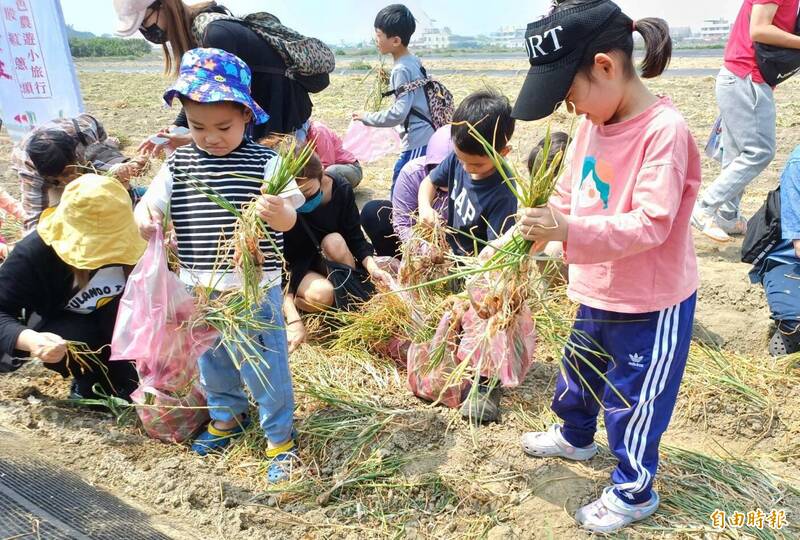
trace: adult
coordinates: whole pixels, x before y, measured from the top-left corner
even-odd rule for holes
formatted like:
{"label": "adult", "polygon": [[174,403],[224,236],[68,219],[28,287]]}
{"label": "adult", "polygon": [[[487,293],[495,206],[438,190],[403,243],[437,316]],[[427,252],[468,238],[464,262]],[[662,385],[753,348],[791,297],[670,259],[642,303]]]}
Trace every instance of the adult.
{"label": "adult", "polygon": [[[234,19],[230,11],[213,1],[190,5],[180,0],[113,0],[120,22],[117,34],[124,37],[140,32],[147,41],[164,46],[165,73],[177,76],[182,55],[188,50],[199,47],[222,49],[239,57],[249,66],[252,72],[251,94],[256,102],[269,113],[270,119],[265,123],[254,127],[252,136],[257,140],[271,133],[294,133],[301,141],[306,138],[307,122],[311,115],[312,107],[309,91],[318,91],[327,86],[329,79],[328,74],[290,78],[285,75],[286,63],[277,51],[240,20]],[[176,127],[189,127],[185,115],[182,110],[171,127],[163,130],[160,135],[167,139],[166,147],[172,149],[192,142],[189,133],[173,133]],[[147,139],[140,148],[152,152],[160,148]]]}
{"label": "adult", "polygon": [[699,198],[692,216],[692,224],[704,234],[715,241],[726,242],[731,240],[730,235],[744,234],[747,223],[740,210],[740,202],[745,189],[773,161],[776,150],[776,111],[773,90],[764,80],[757,64],[754,42],[787,48],[800,49],[800,36],[793,34],[797,17],[799,0],[745,0],[734,23],[724,56],[724,65],[716,80],[716,96],[722,119],[722,171],[715,181],[709,185]]}
{"label": "adult", "polygon": [[108,172],[127,186],[127,181],[140,173],[147,164],[147,159],[140,156],[131,161],[120,152],[118,140],[108,136],[105,129],[98,119],[88,113],[72,118],[58,118],[38,126],[13,148],[11,158],[11,168],[19,177],[22,203],[24,214],[24,227],[27,232],[35,228],[41,214],[46,209],[57,205],[67,184],[76,178],[90,171]]}
{"label": "adult", "polygon": [[[128,193],[119,182],[106,176],[87,174],[71,182],[65,189],[59,206],[43,215],[34,231],[20,241],[0,268],[0,351],[14,357],[28,356],[40,359],[46,367],[66,377],[73,376],[72,397],[93,398],[96,384],[107,394],[127,399],[136,385],[136,373],[132,363],[124,361],[109,362],[109,347],[115,323],[118,305],[128,274],[143,253],[145,245],[138,234]],[[68,349],[68,342],[83,343],[94,352],[94,358],[77,358]],[[20,316],[36,313],[42,320],[32,328],[22,323]]]}
{"label": "adult", "polygon": [[298,221],[294,228],[284,234],[284,254],[289,275],[288,291],[284,301],[284,308],[290,352],[305,340],[306,332],[299,312],[316,312],[331,308],[346,309],[352,299],[348,297],[349,289],[341,284],[335,286],[331,281],[326,260],[338,265],[347,271],[348,279],[358,280],[363,283],[370,279],[387,287],[391,280],[390,276],[378,266],[374,256],[374,251],[361,230],[358,211],[353,190],[347,180],[340,176],[324,170],[318,157],[313,154],[297,181],[298,186],[306,199],[306,203],[298,209]]}
{"label": "adult", "polygon": [[353,189],[357,188],[363,177],[363,172],[360,164],[355,156],[343,147],[342,139],[332,130],[321,122],[314,120],[309,123],[307,139],[315,143],[315,151],[321,162],[326,172],[336,176],[344,177],[350,184]]}
{"label": "adult", "polygon": [[[416,215],[418,208],[418,195],[420,184],[453,150],[449,124],[438,129],[429,140],[426,155],[408,162],[401,170],[394,187],[391,200],[373,200],[364,205],[361,214],[362,226],[375,247],[376,253],[380,256],[400,256],[400,246],[410,239],[412,228],[416,221]],[[443,192],[434,202],[434,206],[445,221],[447,217],[447,194]]]}
{"label": "adult", "polygon": [[777,327],[769,346],[770,354],[777,356],[800,352],[800,287],[800,145],[791,155],[781,176],[780,185],[780,217],[781,241],[770,252],[763,262],[754,267],[750,274],[751,282],[763,284],[772,317]]}

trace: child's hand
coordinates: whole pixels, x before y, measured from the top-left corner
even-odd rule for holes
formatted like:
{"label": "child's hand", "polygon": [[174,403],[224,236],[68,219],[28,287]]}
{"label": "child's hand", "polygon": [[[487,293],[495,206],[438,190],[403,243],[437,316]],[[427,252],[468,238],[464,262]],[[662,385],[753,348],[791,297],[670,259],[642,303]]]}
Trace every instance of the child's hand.
{"label": "child's hand", "polygon": [[154,213],[142,202],[136,208],[134,215],[136,223],[140,236],[144,239],[148,241],[152,238],[160,224],[161,216]]}
{"label": "child's hand", "polygon": [[365,113],[361,112],[353,112],[351,115],[352,120],[357,121],[363,121],[363,118]]}
{"label": "child's hand", "polygon": [[518,214],[517,228],[524,239],[530,241],[537,243],[545,243],[551,241],[567,242],[568,226],[566,216],[549,206],[545,207],[531,208],[522,208]]}
{"label": "child's hand", "polygon": [[427,206],[429,207],[421,207],[419,210],[419,218],[422,223],[432,227],[438,224],[441,219],[439,214],[433,207]]}
{"label": "child's hand", "polygon": [[9,254],[11,250],[11,246],[2,242],[0,242],[0,261],[6,259]]}
{"label": "child's hand", "polygon": [[307,336],[307,332],[301,319],[297,319],[286,324],[286,328],[288,345],[288,352],[291,354],[302,344],[306,342]]}
{"label": "child's hand", "polygon": [[263,194],[256,200],[256,209],[259,217],[270,226],[273,220],[282,213],[284,206],[284,201],[281,197],[273,195]]}
{"label": "child's hand", "polygon": [[390,291],[391,289],[393,279],[391,275],[387,272],[379,268],[375,268],[373,271],[369,272],[372,280],[376,285],[380,289],[384,291]]}

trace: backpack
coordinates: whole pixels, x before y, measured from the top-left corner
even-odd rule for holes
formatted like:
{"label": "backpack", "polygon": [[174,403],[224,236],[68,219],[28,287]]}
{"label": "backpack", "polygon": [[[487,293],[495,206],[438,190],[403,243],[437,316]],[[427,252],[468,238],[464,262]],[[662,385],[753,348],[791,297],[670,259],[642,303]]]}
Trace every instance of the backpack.
{"label": "backpack", "polygon": [[412,81],[393,90],[383,93],[382,97],[388,97],[393,95],[398,98],[422,88],[424,92],[429,111],[430,117],[425,116],[422,112],[412,107],[412,108],[404,123],[405,130],[408,131],[411,115],[415,116],[427,122],[435,131],[451,122],[455,108],[453,95],[442,83],[429,77],[424,67],[420,66],[423,78]]}
{"label": "backpack", "polygon": [[[755,42],[754,46],[756,57],[758,67],[766,83],[773,87],[789,79],[800,71],[800,50],[762,44]],[[796,21],[794,35],[800,35],[800,15]]]}
{"label": "backpack", "polygon": [[748,222],[746,234],[741,248],[741,261],[758,266],[782,240],[781,227],[781,207],[780,186],[774,190],[768,193],[766,201]]}
{"label": "backpack", "polygon": [[280,55],[286,66],[285,70],[267,66],[250,65],[250,71],[276,74],[295,80],[304,86],[309,92],[318,93],[329,85],[328,75],[335,70],[335,57],[330,48],[317,38],[309,38],[281,24],[278,18],[267,12],[252,13],[241,18],[222,13],[206,12],[196,16],[192,28],[195,37],[200,43],[209,23],[219,20],[229,20],[243,24],[254,32]]}

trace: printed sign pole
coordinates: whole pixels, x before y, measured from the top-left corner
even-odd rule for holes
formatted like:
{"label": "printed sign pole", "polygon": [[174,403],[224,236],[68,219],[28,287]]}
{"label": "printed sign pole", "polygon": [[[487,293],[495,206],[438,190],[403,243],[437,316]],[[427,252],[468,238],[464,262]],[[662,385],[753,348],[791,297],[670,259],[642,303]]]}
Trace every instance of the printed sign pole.
{"label": "printed sign pole", "polygon": [[67,33],[59,0],[0,0],[0,116],[12,139],[19,140],[37,125],[59,117],[75,117],[84,110],[76,72],[69,47]]}

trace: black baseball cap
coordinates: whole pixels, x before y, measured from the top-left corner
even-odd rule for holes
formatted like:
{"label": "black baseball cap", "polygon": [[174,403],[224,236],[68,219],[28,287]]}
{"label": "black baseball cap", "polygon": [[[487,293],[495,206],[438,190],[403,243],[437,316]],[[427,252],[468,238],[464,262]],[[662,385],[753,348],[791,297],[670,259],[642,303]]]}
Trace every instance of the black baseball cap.
{"label": "black baseball cap", "polygon": [[552,114],[568,93],[591,38],[607,25],[612,18],[621,12],[620,7],[610,0],[594,0],[561,10],[528,25],[525,36],[525,44],[531,66],[521,89],[512,113],[513,118],[526,121],[542,119]]}

